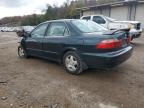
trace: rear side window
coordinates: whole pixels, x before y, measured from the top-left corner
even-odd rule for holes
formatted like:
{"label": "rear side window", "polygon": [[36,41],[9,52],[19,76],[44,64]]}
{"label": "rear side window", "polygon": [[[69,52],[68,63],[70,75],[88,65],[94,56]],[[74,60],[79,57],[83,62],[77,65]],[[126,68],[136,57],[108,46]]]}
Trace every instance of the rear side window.
{"label": "rear side window", "polygon": [[53,24],[52,22],[47,32],[47,36],[65,36],[69,35],[68,29],[67,28],[65,24],[66,23],[60,22],[54,22]]}
{"label": "rear side window", "polygon": [[93,21],[99,24],[105,24],[106,22],[102,17],[98,16],[94,16],[93,19]]}
{"label": "rear side window", "polygon": [[89,16],[81,18],[85,20],[90,20],[91,17]]}

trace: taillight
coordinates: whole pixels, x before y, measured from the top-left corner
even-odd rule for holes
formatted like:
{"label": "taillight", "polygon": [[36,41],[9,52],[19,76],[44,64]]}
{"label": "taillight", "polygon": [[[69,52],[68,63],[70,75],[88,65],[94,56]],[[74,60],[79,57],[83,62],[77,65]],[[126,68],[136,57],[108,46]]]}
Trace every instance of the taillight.
{"label": "taillight", "polygon": [[114,39],[110,39],[108,40],[104,40],[97,44],[96,47],[98,49],[109,49],[120,48],[122,45],[122,40]]}

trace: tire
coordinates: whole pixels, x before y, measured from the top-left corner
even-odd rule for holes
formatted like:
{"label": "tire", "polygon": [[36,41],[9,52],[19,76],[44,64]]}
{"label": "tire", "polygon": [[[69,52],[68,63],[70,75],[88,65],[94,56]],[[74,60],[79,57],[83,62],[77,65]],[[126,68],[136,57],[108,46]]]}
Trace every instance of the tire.
{"label": "tire", "polygon": [[77,75],[83,72],[84,71],[84,67],[83,63],[81,59],[77,53],[73,51],[70,51],[66,53],[65,54],[63,58],[63,62],[66,72],[71,73],[69,74]]}
{"label": "tire", "polygon": [[18,49],[18,56],[21,58],[28,58],[28,56],[25,50],[22,46],[19,46]]}

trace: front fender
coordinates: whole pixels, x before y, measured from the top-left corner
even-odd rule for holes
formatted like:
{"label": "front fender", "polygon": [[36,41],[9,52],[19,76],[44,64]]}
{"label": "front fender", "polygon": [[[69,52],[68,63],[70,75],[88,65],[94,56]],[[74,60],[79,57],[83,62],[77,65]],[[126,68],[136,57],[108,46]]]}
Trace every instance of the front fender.
{"label": "front fender", "polygon": [[18,43],[21,45],[19,46],[22,46],[26,51],[26,43],[25,42],[26,38],[22,37],[19,41]]}

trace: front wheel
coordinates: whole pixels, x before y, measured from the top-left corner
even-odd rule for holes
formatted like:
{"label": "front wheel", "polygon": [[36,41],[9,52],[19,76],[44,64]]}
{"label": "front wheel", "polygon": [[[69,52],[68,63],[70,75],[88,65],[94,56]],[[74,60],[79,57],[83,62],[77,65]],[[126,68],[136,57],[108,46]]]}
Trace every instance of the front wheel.
{"label": "front wheel", "polygon": [[28,58],[28,56],[25,50],[22,46],[19,46],[18,49],[18,56],[21,58]]}
{"label": "front wheel", "polygon": [[72,51],[70,51],[66,53],[63,58],[63,63],[67,72],[71,74],[73,74],[77,75],[81,73],[84,69],[83,68],[83,63],[81,59],[78,54]]}

